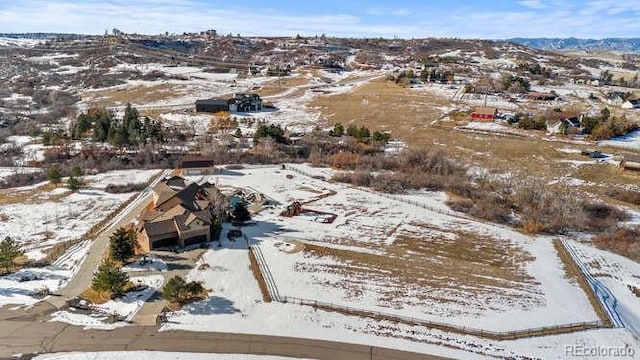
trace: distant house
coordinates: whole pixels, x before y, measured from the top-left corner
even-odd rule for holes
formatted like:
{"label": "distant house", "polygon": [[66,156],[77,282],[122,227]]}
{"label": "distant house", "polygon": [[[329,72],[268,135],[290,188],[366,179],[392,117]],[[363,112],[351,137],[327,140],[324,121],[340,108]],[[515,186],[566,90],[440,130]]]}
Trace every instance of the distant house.
{"label": "distant house", "polygon": [[250,94],[236,93],[233,98],[229,99],[229,110],[233,112],[248,112],[259,111],[263,108],[262,104],[262,100],[258,94]]}
{"label": "distant house", "polygon": [[551,134],[576,135],[582,134],[583,130],[581,120],[582,116],[568,116],[557,119],[551,119],[547,120],[547,132]]}
{"label": "distant house", "polygon": [[182,175],[192,176],[197,175],[210,175],[216,172],[215,164],[215,160],[213,157],[201,156],[185,156],[182,160],[180,164],[180,168],[179,173]]}
{"label": "distant house", "polygon": [[472,112],[471,115],[472,119],[476,120],[487,121],[492,121],[497,117],[498,113],[498,109],[496,108],[485,107],[481,107]]}
{"label": "distant house", "polygon": [[137,234],[137,244],[140,251],[145,252],[164,247],[183,247],[204,242],[210,242],[217,233],[213,226],[222,220],[216,209],[227,207],[226,199],[213,184],[207,183],[200,185],[195,183],[187,184],[186,180],[173,177],[159,182],[153,189],[153,203],[146,211],[141,214],[136,228]]}
{"label": "distant house", "polygon": [[206,112],[215,113],[224,111],[239,112],[248,112],[259,111],[263,109],[262,100],[258,94],[252,94],[236,93],[231,99],[216,98],[201,100],[197,100],[195,104],[196,110],[198,112]]}
{"label": "distant house", "polygon": [[606,99],[607,104],[613,106],[621,106],[625,103],[626,99],[626,94],[622,92],[616,92],[611,92],[607,94]]}
{"label": "distant house", "polygon": [[551,101],[555,100],[558,96],[557,95],[552,93],[534,92],[530,92],[525,95],[526,99],[537,101]]}
{"label": "distant house", "polygon": [[623,160],[621,161],[619,166],[624,170],[640,171],[640,157],[634,157],[624,156]]}
{"label": "distant house", "polygon": [[229,111],[229,101],[225,99],[219,98],[211,98],[213,99],[199,100],[195,101],[196,112],[206,112],[215,113],[220,112]]}
{"label": "distant house", "polygon": [[640,99],[635,99],[637,100],[628,100],[624,102],[621,106],[622,108],[627,109],[639,109],[640,107]]}

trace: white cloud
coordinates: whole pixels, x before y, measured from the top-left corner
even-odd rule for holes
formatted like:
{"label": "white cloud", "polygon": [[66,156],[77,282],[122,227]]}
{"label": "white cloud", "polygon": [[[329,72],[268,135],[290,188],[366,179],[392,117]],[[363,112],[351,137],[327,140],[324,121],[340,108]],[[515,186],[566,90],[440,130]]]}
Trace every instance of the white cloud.
{"label": "white cloud", "polygon": [[521,5],[528,8],[533,9],[543,9],[547,7],[546,4],[543,3],[539,0],[523,0],[518,2]]}

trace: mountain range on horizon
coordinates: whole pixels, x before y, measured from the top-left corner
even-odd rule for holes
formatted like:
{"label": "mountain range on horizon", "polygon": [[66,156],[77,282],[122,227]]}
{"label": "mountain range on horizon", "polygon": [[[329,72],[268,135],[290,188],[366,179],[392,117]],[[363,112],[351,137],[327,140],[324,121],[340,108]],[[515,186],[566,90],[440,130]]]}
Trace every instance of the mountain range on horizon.
{"label": "mountain range on horizon", "polygon": [[506,40],[530,47],[546,50],[571,50],[594,51],[606,51],[629,52],[640,52],[640,38],[614,38],[592,39],[586,39],[571,37],[567,38],[511,38]]}

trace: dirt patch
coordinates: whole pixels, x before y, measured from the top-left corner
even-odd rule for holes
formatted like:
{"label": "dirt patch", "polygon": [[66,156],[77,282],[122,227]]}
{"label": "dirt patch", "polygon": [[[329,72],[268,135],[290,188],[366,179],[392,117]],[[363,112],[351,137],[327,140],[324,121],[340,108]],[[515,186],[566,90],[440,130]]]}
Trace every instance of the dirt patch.
{"label": "dirt patch", "polygon": [[36,188],[26,190],[4,189],[0,189],[0,205],[7,205],[24,203],[33,204],[39,204],[50,201],[57,202],[61,201],[64,197],[68,196],[71,192],[66,192],[62,194],[52,195],[48,193],[57,188],[54,184],[47,183]]}
{"label": "dirt patch", "polygon": [[251,267],[252,272],[254,277],[258,283],[263,299],[267,303],[272,301],[271,297],[268,290],[266,282],[262,274],[258,264],[257,260],[254,255],[252,250],[248,251]]}
{"label": "dirt patch", "polygon": [[158,85],[126,87],[113,89],[91,91],[84,93],[83,101],[93,106],[101,107],[106,106],[113,106],[114,104],[139,103],[148,103],[171,99],[184,94],[188,91],[184,86],[171,84],[156,84]]}

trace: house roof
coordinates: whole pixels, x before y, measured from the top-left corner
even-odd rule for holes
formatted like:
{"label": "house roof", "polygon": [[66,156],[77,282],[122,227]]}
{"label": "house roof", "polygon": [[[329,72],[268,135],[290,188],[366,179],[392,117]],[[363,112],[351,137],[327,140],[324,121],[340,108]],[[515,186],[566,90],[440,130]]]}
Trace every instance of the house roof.
{"label": "house roof", "polygon": [[215,163],[215,157],[195,156],[185,156],[181,162],[181,168],[202,168],[213,167]]}
{"label": "house roof", "polygon": [[175,175],[165,180],[164,183],[170,187],[171,189],[178,190],[182,189],[186,187],[186,180],[179,176],[175,176]]}
{"label": "house roof", "polygon": [[162,181],[160,182],[154,186],[153,191],[156,195],[157,193],[158,198],[155,205],[157,206],[162,204],[170,199],[178,193],[163,181]]}
{"label": "house roof", "polygon": [[173,219],[168,220],[157,222],[147,222],[144,224],[144,228],[147,232],[147,236],[152,237],[171,234],[178,232],[174,223]]}
{"label": "house roof", "polygon": [[228,101],[227,99],[219,98],[210,98],[212,99],[196,100],[195,104],[197,105],[214,106],[228,106]]}
{"label": "house roof", "polygon": [[176,195],[181,201],[182,205],[189,210],[194,211],[201,210],[198,205],[197,201],[196,194],[200,189],[199,185],[195,183],[191,183],[185,188],[178,192]]}
{"label": "house roof", "polygon": [[174,217],[175,223],[178,229],[181,231],[189,230],[191,225],[194,221],[199,220],[202,224],[198,227],[207,227],[211,225],[211,215],[206,211],[197,211],[195,212],[187,212],[181,215]]}
{"label": "house roof", "polygon": [[480,107],[475,109],[474,114],[485,115],[495,115],[498,110],[497,109],[497,108],[484,107]]}

